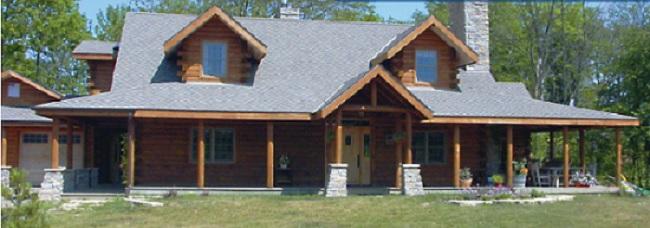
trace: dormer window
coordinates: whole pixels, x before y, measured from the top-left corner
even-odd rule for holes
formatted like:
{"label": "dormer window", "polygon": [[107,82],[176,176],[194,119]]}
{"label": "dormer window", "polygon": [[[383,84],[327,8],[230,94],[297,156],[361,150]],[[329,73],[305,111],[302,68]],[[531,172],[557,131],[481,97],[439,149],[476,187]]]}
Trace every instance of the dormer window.
{"label": "dormer window", "polygon": [[425,82],[436,83],[438,76],[437,68],[438,58],[436,50],[416,50],[416,77],[418,82]]}
{"label": "dormer window", "polygon": [[227,46],[225,42],[211,41],[203,41],[202,48],[202,58],[203,74],[205,75],[219,77],[226,77],[227,71]]}
{"label": "dormer window", "polygon": [[19,98],[20,96],[20,83],[9,83],[8,88],[8,97]]}

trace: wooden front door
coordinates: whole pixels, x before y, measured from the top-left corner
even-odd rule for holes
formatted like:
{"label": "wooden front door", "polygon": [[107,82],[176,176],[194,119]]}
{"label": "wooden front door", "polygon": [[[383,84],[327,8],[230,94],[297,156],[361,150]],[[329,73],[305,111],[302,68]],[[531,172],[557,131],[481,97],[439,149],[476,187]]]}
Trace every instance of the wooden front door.
{"label": "wooden front door", "polygon": [[369,127],[345,126],[344,131],[343,162],[348,164],[347,183],[353,185],[370,185],[370,169],[371,147],[370,141],[371,139]]}

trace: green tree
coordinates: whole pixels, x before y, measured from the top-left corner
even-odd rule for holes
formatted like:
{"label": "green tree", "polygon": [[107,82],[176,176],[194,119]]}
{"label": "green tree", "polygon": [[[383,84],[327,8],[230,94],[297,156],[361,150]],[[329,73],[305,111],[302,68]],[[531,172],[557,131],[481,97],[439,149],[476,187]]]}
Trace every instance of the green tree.
{"label": "green tree", "polygon": [[11,207],[2,207],[2,225],[8,227],[49,227],[46,218],[45,208],[42,202],[38,200],[38,195],[32,192],[30,183],[26,179],[26,173],[16,169],[12,169],[10,172],[10,181],[9,186],[2,186],[2,197],[3,204],[8,203],[12,205]]}
{"label": "green tree", "polygon": [[69,54],[78,43],[89,36],[85,27],[86,19],[79,13],[77,1],[71,0],[49,1],[30,0],[2,0],[2,26],[1,30],[2,38],[2,69],[11,69],[45,86],[67,94],[80,94],[85,92],[83,85],[86,75],[85,65],[71,58]]}
{"label": "green tree", "polygon": [[94,26],[94,30],[95,38],[99,40],[110,41],[119,41],[121,37],[121,33],[124,23],[126,13],[132,11],[131,7],[128,5],[120,5],[114,6],[110,5],[104,10],[100,10],[96,17],[96,25]]}

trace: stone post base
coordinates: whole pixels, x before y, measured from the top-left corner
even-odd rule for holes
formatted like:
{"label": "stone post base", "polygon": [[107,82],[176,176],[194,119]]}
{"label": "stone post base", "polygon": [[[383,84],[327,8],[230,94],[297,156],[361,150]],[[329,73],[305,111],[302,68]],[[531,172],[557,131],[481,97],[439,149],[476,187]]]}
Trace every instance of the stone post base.
{"label": "stone post base", "polygon": [[325,192],[325,197],[343,197],[347,196],[348,191],[347,190],[347,170],[348,164],[329,164],[328,167],[329,171],[329,175],[326,183]]}
{"label": "stone post base", "polygon": [[403,194],[409,196],[424,195],[423,185],[421,176],[420,171],[420,164],[402,164],[402,186]]}
{"label": "stone post base", "polygon": [[10,183],[10,174],[11,166],[3,166],[1,167],[0,180],[0,184],[8,187]]}
{"label": "stone post base", "polygon": [[64,184],[64,179],[63,172],[65,169],[65,167],[61,167],[56,169],[44,169],[45,173],[43,182],[41,184],[41,188],[39,191],[39,199],[46,201],[59,201],[63,192]]}

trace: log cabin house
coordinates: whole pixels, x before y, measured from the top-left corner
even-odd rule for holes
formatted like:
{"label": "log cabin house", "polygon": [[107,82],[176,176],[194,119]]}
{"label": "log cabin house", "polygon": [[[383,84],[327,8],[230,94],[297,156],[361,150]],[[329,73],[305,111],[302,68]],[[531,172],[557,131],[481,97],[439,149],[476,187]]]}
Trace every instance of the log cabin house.
{"label": "log cabin house", "polygon": [[[280,19],[231,17],[216,6],[199,15],[144,13],[127,13],[120,44],[92,41],[82,42],[73,55],[90,65],[92,95],[47,103],[35,107],[36,113],[53,119],[54,135],[58,134],[59,120],[65,120],[75,126],[82,126],[87,145],[83,151],[70,151],[84,154],[84,168],[99,168],[100,182],[110,182],[109,177],[119,174],[118,164],[111,158],[120,157],[120,150],[111,149],[123,138],[127,164],[123,170],[128,189],[179,186],[200,189],[228,187],[277,189],[281,187],[312,187],[346,191],[345,186],[405,187],[406,169],[414,169],[424,187],[459,187],[459,168],[470,167],[474,172],[476,182],[484,184],[489,175],[502,172],[511,185],[513,173],[512,161],[529,156],[531,133],[561,131],[564,137],[563,158],[565,167],[585,161],[570,161],[568,133],[593,128],[612,127],[617,129],[617,165],[619,174],[622,161],[620,127],[639,125],[637,118],[617,114],[579,108],[532,99],[522,83],[496,82],[490,72],[487,3],[450,3],[450,29],[432,16],[417,25],[301,20],[283,14]],[[278,159],[284,154],[291,160],[287,169],[279,169]],[[52,168],[58,168],[58,147],[52,146]],[[568,186],[568,169],[564,169],[564,183]]]}

